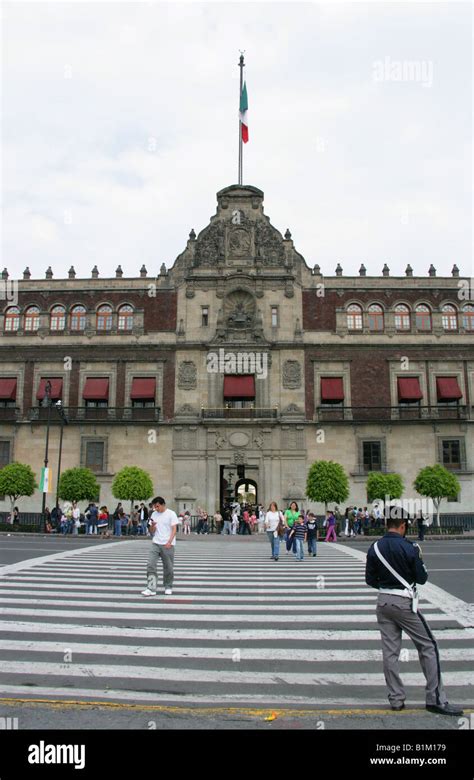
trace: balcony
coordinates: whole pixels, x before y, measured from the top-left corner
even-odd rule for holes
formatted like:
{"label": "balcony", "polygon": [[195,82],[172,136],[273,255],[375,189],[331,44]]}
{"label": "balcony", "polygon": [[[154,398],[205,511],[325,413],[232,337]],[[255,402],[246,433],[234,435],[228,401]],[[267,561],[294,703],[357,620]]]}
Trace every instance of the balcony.
{"label": "balcony", "polygon": [[278,408],[202,408],[201,415],[203,419],[215,419],[238,420],[273,419],[277,419],[278,415]]}
{"label": "balcony", "polygon": [[[155,422],[160,419],[160,407],[63,407],[64,411],[69,423],[99,422],[108,423],[114,423]],[[29,409],[29,421],[47,422],[48,409],[43,407],[34,407]],[[55,409],[51,407],[50,420],[50,424],[57,424],[61,422],[59,415],[55,413]]]}
{"label": "balcony", "polygon": [[315,418],[317,422],[354,422],[358,423],[373,422],[418,421],[466,420],[472,417],[468,406],[443,406],[439,405],[419,406],[375,406],[341,407],[332,408],[328,406],[318,406],[315,411]]}
{"label": "balcony", "polygon": [[0,423],[15,422],[20,418],[20,407],[0,407]]}

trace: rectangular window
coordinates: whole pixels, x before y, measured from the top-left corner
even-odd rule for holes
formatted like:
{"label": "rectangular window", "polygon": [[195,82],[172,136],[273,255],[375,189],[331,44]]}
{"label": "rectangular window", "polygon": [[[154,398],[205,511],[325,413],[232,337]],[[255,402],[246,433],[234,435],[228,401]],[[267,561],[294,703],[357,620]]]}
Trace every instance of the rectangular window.
{"label": "rectangular window", "polygon": [[201,323],[203,327],[207,327],[209,324],[209,307],[206,306],[201,308]]}
{"label": "rectangular window", "polygon": [[279,325],[279,311],[277,306],[272,306],[271,309],[271,323],[272,327],[278,327]]}
{"label": "rectangular window", "polygon": [[155,402],[152,398],[151,400],[132,400],[132,408],[151,408],[155,407]]}
{"label": "rectangular window", "polygon": [[0,440],[0,468],[2,468],[10,463],[11,442],[7,440]]}
{"label": "rectangular window", "polygon": [[363,441],[363,468],[364,472],[377,471],[382,471],[382,449],[380,441]]}
{"label": "rectangular window", "polygon": [[455,470],[461,469],[462,462],[461,453],[461,444],[460,440],[451,439],[442,441],[442,464],[445,468]]}
{"label": "rectangular window", "polygon": [[86,400],[85,403],[85,407],[88,408],[107,408],[108,406],[108,401],[106,400]]}
{"label": "rectangular window", "polygon": [[85,467],[90,469],[94,472],[104,472],[105,470],[104,458],[105,448],[105,443],[102,441],[88,441],[86,444],[85,463]]}

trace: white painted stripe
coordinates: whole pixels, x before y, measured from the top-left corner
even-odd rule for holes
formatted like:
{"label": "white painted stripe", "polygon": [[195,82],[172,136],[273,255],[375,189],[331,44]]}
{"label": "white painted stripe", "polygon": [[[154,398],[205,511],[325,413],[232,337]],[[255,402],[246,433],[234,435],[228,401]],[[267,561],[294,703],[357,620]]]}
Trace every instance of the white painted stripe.
{"label": "white painted stripe", "polygon": [[[128,637],[136,639],[166,640],[219,641],[231,641],[235,643],[246,641],[268,641],[274,645],[276,641],[285,641],[292,640],[296,643],[302,641],[346,641],[380,642],[380,634],[378,629],[347,629],[343,630],[323,629],[261,629],[181,628],[158,627],[153,628],[109,626],[111,625],[92,626],[70,623],[22,622],[1,620],[0,627],[5,633],[64,634],[68,636],[89,636]],[[474,638],[474,629],[463,628],[461,629],[448,629],[432,632],[438,641],[468,641]]]}
{"label": "white painted stripe", "polygon": [[[292,706],[312,707],[316,711],[324,707],[333,708],[337,706],[353,708],[358,705],[358,701],[364,706],[371,706],[387,708],[387,714],[391,714],[387,704],[385,692],[381,692],[379,698],[358,700],[353,693],[350,698],[342,697],[322,698],[314,688],[308,696],[284,695],[263,695],[244,693],[237,694],[219,693],[210,695],[161,693],[115,689],[104,690],[81,688],[61,688],[42,686],[35,686],[33,690],[28,686],[2,684],[2,692],[8,696],[35,699],[41,697],[56,699],[61,698],[78,700],[136,702],[150,705],[163,703],[187,705],[207,705],[234,707],[240,704],[257,708],[268,707],[282,708]],[[424,709],[424,701],[422,693],[413,690],[412,698],[406,700],[406,707],[418,706]],[[465,707],[472,707],[472,700],[462,699],[457,694],[456,703]]]}
{"label": "white painted stripe", "polygon": [[[231,647],[212,647],[152,646],[43,641],[33,640],[0,640],[0,650],[40,653],[41,652],[56,653],[62,656],[67,652],[91,655],[104,655],[110,660],[115,656],[161,658],[194,658],[227,660],[233,662],[235,649]],[[239,648],[239,657],[241,661],[252,660],[275,661],[298,661],[315,663],[328,662],[349,662],[382,661],[382,650],[359,649],[341,650],[336,649],[266,648]],[[474,660],[474,648],[448,649],[441,648],[439,653],[442,661],[459,661]],[[412,647],[408,659],[404,657],[404,662],[413,661],[418,662],[418,652]]]}
{"label": "white painted stripe", "polygon": [[[433,584],[427,583],[418,587],[422,597],[436,606],[446,614],[451,620],[455,620],[462,625],[469,627],[474,626],[474,607],[466,602],[452,595],[443,589]],[[366,554],[354,549],[351,549],[346,552],[360,560],[366,558]]]}
{"label": "white painted stripe", "polygon": [[49,563],[55,560],[59,560],[73,556],[81,556],[89,547],[85,548],[81,548],[39,557],[27,559],[13,564],[6,565],[0,569],[0,577],[11,574],[30,569],[32,566],[36,566],[39,564],[48,562]]}
{"label": "white painted stripe", "polygon": [[[288,610],[280,615],[220,615],[211,613],[195,615],[181,612],[167,614],[152,610],[154,606],[150,605],[150,611],[144,614],[137,614],[133,612],[116,610],[112,611],[78,610],[71,605],[70,609],[61,608],[56,610],[0,607],[0,615],[11,615],[45,617],[69,617],[96,619],[106,619],[151,620],[189,622],[278,622],[299,623],[332,622],[342,623],[361,622],[369,623],[376,622],[376,614],[362,615],[358,614],[316,615],[298,615]],[[446,622],[446,615],[430,615],[430,622]]]}
{"label": "white painted stripe", "polygon": [[[304,594],[304,602],[318,602],[322,600],[335,600],[354,601],[362,600],[374,602],[378,594],[367,592],[367,588],[351,588],[349,593],[359,595],[349,595],[343,590],[339,588],[316,588],[311,591],[311,595]],[[227,590],[225,594],[201,595],[199,588],[185,589],[174,586],[173,593],[180,596],[189,593],[199,593],[199,601],[227,601],[229,597],[236,600],[241,593],[241,589]],[[92,592],[102,595],[106,594],[113,599],[122,598],[122,595],[136,594],[140,591],[134,586],[99,585],[94,582]],[[17,583],[12,588],[12,583],[0,583],[0,594],[23,595],[23,591],[32,592],[31,584]],[[45,597],[49,596],[57,598],[58,594],[57,587],[50,584],[36,583],[34,589],[38,594]],[[73,596],[78,592],[83,595],[84,585],[61,584],[61,592]],[[263,595],[259,592],[257,599],[263,601],[282,601],[282,596],[277,593]],[[295,596],[290,593],[284,596],[285,604],[291,603],[300,604],[302,600],[301,596]],[[91,596],[91,589],[87,588],[88,592]],[[190,594],[188,598],[195,598]]]}
{"label": "white painted stripe", "polygon": [[[111,608],[108,616],[113,618],[117,606],[123,610],[134,610],[167,609],[174,610],[178,608],[175,602],[178,598],[175,593],[172,598],[159,597],[153,598],[145,598],[138,594],[135,602],[127,602],[119,601],[113,604],[108,600],[75,599],[68,602],[62,599],[58,606],[64,606],[68,605],[72,607]],[[284,618],[287,613],[287,606],[283,599],[283,603],[275,604],[248,603],[232,604],[227,603],[219,604],[200,603],[196,601],[188,604],[182,604],[181,609],[190,609],[194,612],[198,611],[251,612],[277,612]],[[309,605],[299,603],[294,607],[298,613],[307,612],[311,613],[329,611],[334,612],[338,611],[345,612],[348,608],[347,604],[332,603],[328,604],[324,603]],[[31,598],[20,600],[16,598],[2,598],[2,604],[15,604],[21,607],[26,604],[32,606],[36,605],[51,606],[50,602],[44,599],[35,599]],[[375,612],[374,604],[355,604],[351,606],[354,612]],[[437,608],[429,604],[424,610],[433,610]],[[307,619],[311,621],[313,617],[312,613]]]}
{"label": "white painted stripe", "polygon": [[[53,665],[48,662],[16,661],[7,661],[3,659],[0,675],[21,674],[29,677],[36,675],[43,677],[93,677],[98,679],[111,678],[150,680],[161,680],[177,682],[189,682],[223,684],[256,685],[278,685],[282,683],[297,685],[328,685],[332,684],[350,686],[385,686],[384,675],[378,672],[370,673],[361,671],[354,674],[348,673],[316,673],[288,672],[280,670],[273,672],[257,672],[235,669],[235,671],[176,668],[165,669],[146,666],[103,664],[86,664],[82,667],[72,663],[68,663]],[[443,674],[444,684],[454,687],[462,687],[474,685],[474,673],[462,671],[448,671]],[[406,685],[419,685],[424,687],[426,682],[422,673],[405,672],[402,679]]]}

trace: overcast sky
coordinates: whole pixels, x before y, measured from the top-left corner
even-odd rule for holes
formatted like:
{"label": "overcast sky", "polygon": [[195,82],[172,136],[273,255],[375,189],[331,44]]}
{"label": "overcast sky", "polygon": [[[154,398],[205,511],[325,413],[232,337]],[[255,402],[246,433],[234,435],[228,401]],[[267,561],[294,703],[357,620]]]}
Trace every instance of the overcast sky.
{"label": "overcast sky", "polygon": [[15,277],[28,265],[34,277],[42,277],[50,264],[56,277],[65,277],[71,263],[86,278],[96,264],[101,276],[113,276],[119,263],[127,276],[136,276],[143,262],[154,275],[164,261],[169,267],[185,246],[190,229],[201,230],[215,211],[215,192],[237,181],[239,48],[245,50],[250,140],[244,151],[244,180],[265,192],[265,212],[282,233],[289,227],[296,246],[311,267],[316,263],[330,276],[340,261],[345,274],[355,274],[363,261],[369,274],[379,275],[386,261],[393,274],[403,274],[408,262],[423,277],[432,262],[440,275],[449,275],[454,262],[464,275],[472,276],[471,4],[467,3],[236,3],[66,2],[52,3],[6,3],[3,7],[3,263]]}

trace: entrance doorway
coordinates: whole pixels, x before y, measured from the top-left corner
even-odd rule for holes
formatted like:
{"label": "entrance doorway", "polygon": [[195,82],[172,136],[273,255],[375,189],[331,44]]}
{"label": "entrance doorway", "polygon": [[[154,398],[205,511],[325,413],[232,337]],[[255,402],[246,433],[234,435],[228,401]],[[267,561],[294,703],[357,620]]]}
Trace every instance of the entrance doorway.
{"label": "entrance doorway", "polygon": [[235,489],[235,498],[240,504],[245,503],[257,505],[258,501],[258,494],[257,483],[253,480],[246,478],[244,478],[236,482]]}

